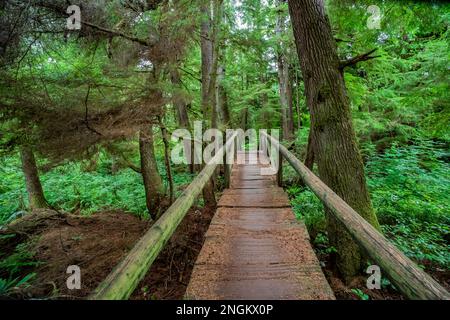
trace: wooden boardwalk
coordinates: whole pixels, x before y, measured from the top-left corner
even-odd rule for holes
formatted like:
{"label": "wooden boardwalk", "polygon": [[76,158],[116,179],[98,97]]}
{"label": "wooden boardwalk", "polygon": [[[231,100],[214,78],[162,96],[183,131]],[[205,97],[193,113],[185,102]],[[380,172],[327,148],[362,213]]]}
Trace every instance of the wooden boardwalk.
{"label": "wooden boardwalk", "polygon": [[309,238],[305,225],[295,219],[286,193],[276,185],[276,176],[261,176],[261,169],[265,165],[249,163],[249,158],[256,158],[256,153],[238,153],[238,159],[246,158],[246,163],[233,166],[230,189],[225,190],[218,204],[218,208],[207,233],[205,242],[196,262],[186,294],[186,299],[299,299],[303,300],[320,299],[334,299],[334,295],[321,270],[319,263],[309,242]]}

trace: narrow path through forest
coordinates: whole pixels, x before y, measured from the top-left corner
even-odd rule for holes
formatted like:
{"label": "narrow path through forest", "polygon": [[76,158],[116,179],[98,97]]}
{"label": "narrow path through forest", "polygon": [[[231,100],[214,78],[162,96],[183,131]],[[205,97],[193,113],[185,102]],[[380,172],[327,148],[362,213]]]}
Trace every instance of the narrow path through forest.
{"label": "narrow path through forest", "polygon": [[286,193],[276,185],[276,176],[261,175],[261,169],[265,166],[259,162],[253,163],[264,157],[261,153],[251,153],[239,152],[238,163],[246,163],[234,166],[231,178],[231,188],[225,190],[218,204],[218,208],[207,233],[205,243],[197,260],[186,294],[187,299],[334,299],[334,295],[322,272],[318,261],[310,244],[308,233],[304,224],[295,219]]}

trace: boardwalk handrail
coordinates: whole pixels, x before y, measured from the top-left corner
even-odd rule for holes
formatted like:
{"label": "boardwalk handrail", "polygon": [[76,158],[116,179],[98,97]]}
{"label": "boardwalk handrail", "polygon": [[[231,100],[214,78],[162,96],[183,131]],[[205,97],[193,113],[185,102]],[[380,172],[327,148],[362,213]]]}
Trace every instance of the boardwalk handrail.
{"label": "boardwalk handrail", "polygon": [[181,195],[157,221],[152,226],[136,244],[123,260],[119,263],[107,277],[96,289],[89,297],[90,300],[123,300],[129,298],[149,269],[154,261],[174,232],[179,224],[183,219],[197,197],[198,197],[216,169],[220,159],[224,158],[224,150],[230,151],[230,147],[234,147],[234,143],[237,133],[234,133],[226,142],[225,144],[192,182],[184,191]]}
{"label": "boardwalk handrail", "polygon": [[391,243],[377,230],[363,218],[332,190],[315,175],[298,159],[274,138],[263,132],[262,135],[270,140],[270,142],[279,147],[279,152],[291,165],[307,185],[332,213],[337,220],[342,224],[352,237],[366,253],[383,271],[386,275],[407,298],[411,299],[450,299],[450,295],[445,288],[444,288],[430,276],[422,270]]}

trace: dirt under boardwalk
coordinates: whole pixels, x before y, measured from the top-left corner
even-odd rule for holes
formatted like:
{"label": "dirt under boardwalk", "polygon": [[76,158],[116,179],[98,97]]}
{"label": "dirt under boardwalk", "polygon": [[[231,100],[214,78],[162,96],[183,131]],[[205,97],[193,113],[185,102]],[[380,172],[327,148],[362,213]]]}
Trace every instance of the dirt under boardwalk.
{"label": "dirt under boardwalk", "polygon": [[[305,299],[334,299],[334,295],[321,270],[319,263],[309,242],[309,237],[305,225],[296,220],[290,206],[288,198],[282,188],[277,187],[275,176],[261,176],[262,164],[247,163],[233,166],[231,188],[225,191],[218,204],[218,209],[207,232],[205,242],[196,262],[186,294],[186,299]],[[238,153],[238,158],[246,157],[248,162],[249,154]],[[255,158],[253,153],[249,158]]]}

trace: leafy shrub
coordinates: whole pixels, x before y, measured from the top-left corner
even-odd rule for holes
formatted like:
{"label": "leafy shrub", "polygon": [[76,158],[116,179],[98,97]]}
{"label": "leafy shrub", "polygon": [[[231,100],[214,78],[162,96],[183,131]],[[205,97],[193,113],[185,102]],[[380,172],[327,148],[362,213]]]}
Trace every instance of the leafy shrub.
{"label": "leafy shrub", "polygon": [[324,214],[323,206],[321,202],[315,195],[315,194],[308,189],[296,187],[291,187],[287,190],[291,200],[291,204],[294,212],[297,218],[303,220],[305,223],[311,236],[314,237],[321,232],[324,233],[326,232],[326,222]]}

